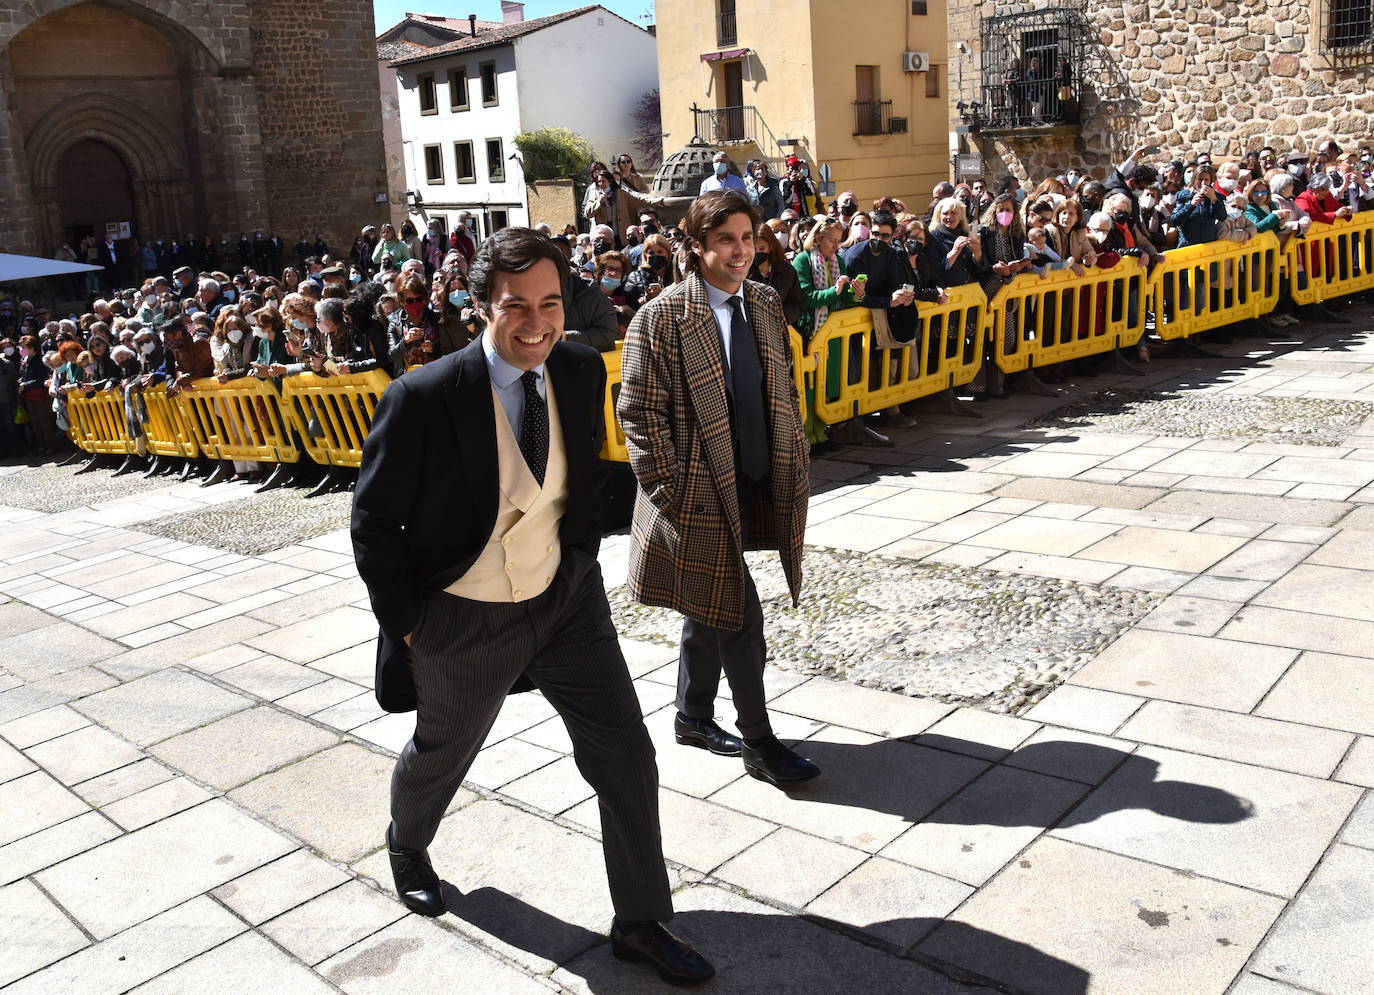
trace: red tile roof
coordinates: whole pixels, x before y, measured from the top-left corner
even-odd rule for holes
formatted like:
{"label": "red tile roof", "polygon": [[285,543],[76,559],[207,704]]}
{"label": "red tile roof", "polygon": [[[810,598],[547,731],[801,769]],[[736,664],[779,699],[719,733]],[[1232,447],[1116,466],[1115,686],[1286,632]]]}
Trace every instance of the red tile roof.
{"label": "red tile roof", "polygon": [[500,45],[536,31],[598,9],[605,10],[598,5],[589,5],[551,15],[509,24],[497,24],[490,22],[478,22],[478,34],[474,37],[467,33],[468,25],[466,21],[461,21],[463,36],[452,41],[429,48],[415,54],[393,60],[392,66],[418,62],[430,58]]}

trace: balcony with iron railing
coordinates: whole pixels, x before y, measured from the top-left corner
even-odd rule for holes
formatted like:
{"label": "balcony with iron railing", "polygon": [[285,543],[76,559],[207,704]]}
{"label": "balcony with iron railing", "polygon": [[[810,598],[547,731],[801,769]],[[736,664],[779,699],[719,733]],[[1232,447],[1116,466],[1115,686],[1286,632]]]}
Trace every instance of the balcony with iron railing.
{"label": "balcony with iron railing", "polygon": [[886,101],[857,101],[853,103],[855,114],[854,136],[875,136],[904,133],[907,131],[907,119],[903,117],[893,117],[893,103],[890,99]]}

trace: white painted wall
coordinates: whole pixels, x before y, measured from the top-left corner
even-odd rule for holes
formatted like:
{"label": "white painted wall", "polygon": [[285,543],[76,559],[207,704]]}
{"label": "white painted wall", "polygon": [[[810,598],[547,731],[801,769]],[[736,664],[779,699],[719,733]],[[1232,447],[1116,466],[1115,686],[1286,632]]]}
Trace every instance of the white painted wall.
{"label": "white painted wall", "polygon": [[623,151],[635,155],[631,142],[635,132],[633,113],[642,95],[658,86],[657,45],[653,35],[604,10],[596,9],[514,41],[523,130],[532,131],[542,127],[565,127],[582,136],[593,146],[598,158],[609,163],[611,157]]}
{"label": "white painted wall", "polygon": [[[505,180],[494,182],[488,177],[486,139],[501,138],[506,158],[515,151],[514,137],[520,130],[521,115],[513,49],[508,45],[461,54],[454,54],[396,67],[405,163],[404,172],[408,188],[420,190],[424,203],[411,216],[421,230],[434,214],[444,215],[450,228],[459,210],[467,209],[479,216],[480,235],[488,234],[485,212],[493,208],[508,211],[510,225],[527,225],[528,217],[524,180],[517,161],[505,159]],[[468,78],[468,110],[451,111],[448,81],[450,68],[466,67]],[[475,166],[476,182],[458,182],[454,142],[472,141]],[[479,65],[489,61],[496,62],[498,104],[483,108]],[[437,114],[421,114],[417,77],[433,72],[436,84]],[[432,144],[440,145],[445,173],[441,183],[427,182],[423,147]]]}

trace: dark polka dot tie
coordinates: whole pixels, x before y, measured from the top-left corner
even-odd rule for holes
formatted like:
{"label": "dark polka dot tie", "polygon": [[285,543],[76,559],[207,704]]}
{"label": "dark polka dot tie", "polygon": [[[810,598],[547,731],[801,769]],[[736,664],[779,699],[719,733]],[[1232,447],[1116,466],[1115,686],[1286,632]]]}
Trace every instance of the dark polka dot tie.
{"label": "dark polka dot tie", "polygon": [[532,369],[522,373],[521,382],[524,390],[525,404],[520,443],[521,449],[528,466],[541,488],[544,482],[549,442],[549,428],[546,402],[537,391],[537,375]]}

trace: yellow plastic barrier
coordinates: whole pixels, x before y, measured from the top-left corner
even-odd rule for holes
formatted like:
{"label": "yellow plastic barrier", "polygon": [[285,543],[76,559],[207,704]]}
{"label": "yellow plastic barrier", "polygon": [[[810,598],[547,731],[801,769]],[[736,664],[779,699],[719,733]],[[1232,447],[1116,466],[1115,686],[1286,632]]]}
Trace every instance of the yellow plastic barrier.
{"label": "yellow plastic barrier", "polygon": [[851,308],[832,312],[821,329],[813,336],[808,352],[819,363],[816,373],[815,414],[823,423],[834,424],[969,383],[975,376],[981,362],[981,342],[989,306],[980,287],[972,284],[948,289],[949,301],[943,305],[917,303],[922,329],[913,343],[901,349],[881,350],[874,348],[872,314],[867,308]]}
{"label": "yellow plastic barrier", "polygon": [[618,343],[615,351],[601,354],[607,374],[603,403],[603,410],[606,433],[600,456],[605,461],[629,463],[625,436],[616,417],[616,403],[618,399],[621,383],[623,341]]}
{"label": "yellow plastic barrier", "polygon": [[1374,212],[1359,213],[1350,220],[1339,220],[1331,224],[1313,223],[1304,238],[1289,237],[1284,249],[1290,292],[1297,303],[1306,305],[1374,288]]}
{"label": "yellow plastic barrier", "polygon": [[185,408],[174,398],[168,398],[165,383],[143,390],[143,396],[148,416],[144,426],[148,450],[157,456],[192,458],[199,457],[201,450],[188,418],[189,408]]}
{"label": "yellow plastic barrier", "polygon": [[[306,373],[284,379],[281,399],[289,417],[294,420],[307,453],[314,462],[328,466],[358,468],[361,464],[363,444],[370,429],[377,402],[392,380],[383,371],[374,369],[361,373],[327,376]],[[320,434],[312,436],[308,430],[313,420]]]}
{"label": "yellow plastic barrier", "polygon": [[1271,312],[1277,303],[1280,281],[1280,251],[1277,236],[1267,231],[1245,243],[1224,240],[1190,246],[1165,253],[1165,262],[1156,266],[1151,275],[1153,306],[1156,316],[1156,332],[1162,339],[1178,339],[1245,319],[1256,318]]}
{"label": "yellow plastic barrier", "polygon": [[989,304],[989,323],[997,366],[1008,374],[1098,354],[1136,344],[1144,332],[1148,305],[1146,269],[1135,258],[1125,258],[1109,269],[1090,268],[1080,277],[1067,270],[1054,270],[1043,276],[1032,273],[1020,273],[996,293]]}
{"label": "yellow plastic barrier", "polygon": [[292,419],[283,410],[276,389],[268,382],[250,376],[220,384],[217,379],[207,378],[194,381],[191,388],[180,393],[178,400],[202,450],[215,458],[247,461],[293,463],[299,461],[300,453],[291,435]]}
{"label": "yellow plastic barrier", "polygon": [[117,388],[111,391],[99,391],[89,396],[79,391],[68,395],[68,416],[71,427],[69,434],[74,444],[88,453],[106,455],[131,455],[137,453],[137,443],[128,434],[121,391]]}

